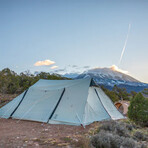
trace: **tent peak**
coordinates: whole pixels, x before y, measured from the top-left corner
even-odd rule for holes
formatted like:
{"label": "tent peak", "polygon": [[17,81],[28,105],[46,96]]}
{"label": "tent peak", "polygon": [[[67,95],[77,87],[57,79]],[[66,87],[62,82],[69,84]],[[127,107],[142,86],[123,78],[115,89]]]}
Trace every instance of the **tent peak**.
{"label": "tent peak", "polygon": [[93,86],[98,86],[94,80],[95,79],[91,78],[90,87]]}

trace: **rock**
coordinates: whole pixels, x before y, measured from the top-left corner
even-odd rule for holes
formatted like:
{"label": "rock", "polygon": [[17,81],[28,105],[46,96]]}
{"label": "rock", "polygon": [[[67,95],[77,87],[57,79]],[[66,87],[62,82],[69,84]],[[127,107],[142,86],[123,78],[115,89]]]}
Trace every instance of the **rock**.
{"label": "rock", "polygon": [[23,147],[27,147],[27,144],[23,144]]}

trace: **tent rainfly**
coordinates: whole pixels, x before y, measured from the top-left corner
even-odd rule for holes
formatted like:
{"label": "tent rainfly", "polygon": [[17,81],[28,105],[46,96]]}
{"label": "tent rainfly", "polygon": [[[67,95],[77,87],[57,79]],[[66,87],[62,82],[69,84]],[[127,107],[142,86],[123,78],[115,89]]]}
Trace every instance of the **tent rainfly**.
{"label": "tent rainfly", "polygon": [[108,96],[103,92],[101,88],[95,86],[94,81],[90,78],[84,78],[86,79],[68,80],[40,80],[20,95],[4,106],[0,110],[0,118],[6,118],[6,119],[10,118],[23,120],[27,120],[36,121],[54,124],[82,125],[84,126],[89,124],[95,121],[109,120],[113,119],[113,120],[125,118],[116,108]]}

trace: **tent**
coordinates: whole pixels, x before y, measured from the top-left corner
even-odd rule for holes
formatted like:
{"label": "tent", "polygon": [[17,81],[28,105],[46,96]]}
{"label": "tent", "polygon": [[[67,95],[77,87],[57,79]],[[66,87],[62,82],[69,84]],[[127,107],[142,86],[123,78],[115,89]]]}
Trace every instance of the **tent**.
{"label": "tent", "polygon": [[0,118],[12,118],[22,120],[27,120],[36,121],[54,124],[82,125],[84,126],[89,124],[95,121],[109,120],[111,119],[115,120],[116,119],[120,119],[124,118],[122,114],[118,111],[108,96],[104,93],[100,87],[96,87],[94,81],[90,78],[84,78],[86,79],[68,80],[40,80],[20,95],[4,106],[0,110]]}
{"label": "tent", "polygon": [[130,102],[129,101],[125,101],[121,100],[122,101],[118,101],[114,103],[114,104],[118,110],[119,111],[124,115],[127,115],[129,104],[130,106]]}

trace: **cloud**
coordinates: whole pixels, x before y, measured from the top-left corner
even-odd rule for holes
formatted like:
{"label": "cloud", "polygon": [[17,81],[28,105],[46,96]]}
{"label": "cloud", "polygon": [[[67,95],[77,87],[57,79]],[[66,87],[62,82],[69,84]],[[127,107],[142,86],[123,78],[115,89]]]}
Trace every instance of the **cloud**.
{"label": "cloud", "polygon": [[59,67],[57,66],[52,66],[51,69],[55,69]]}
{"label": "cloud", "polygon": [[110,68],[114,71],[120,72],[126,74],[130,73],[129,72],[118,68],[116,65],[112,65]]}
{"label": "cloud", "polygon": [[46,60],[42,61],[38,61],[33,65],[36,66],[48,66],[54,64],[56,62],[49,60]]}

